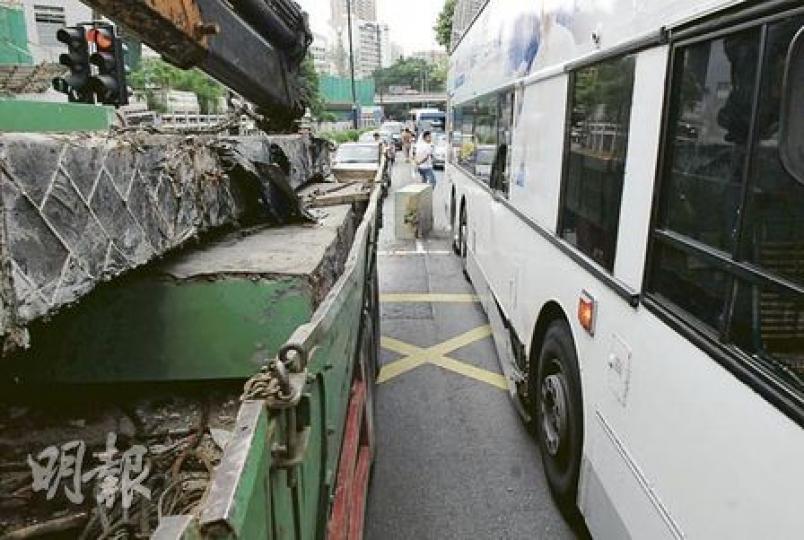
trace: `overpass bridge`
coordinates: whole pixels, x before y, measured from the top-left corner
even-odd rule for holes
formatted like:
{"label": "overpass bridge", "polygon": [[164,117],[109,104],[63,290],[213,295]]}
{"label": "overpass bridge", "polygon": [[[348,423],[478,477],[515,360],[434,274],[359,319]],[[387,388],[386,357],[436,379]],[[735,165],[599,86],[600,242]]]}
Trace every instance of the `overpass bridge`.
{"label": "overpass bridge", "polygon": [[446,93],[418,93],[414,94],[375,94],[374,103],[377,105],[409,105],[412,107],[422,107],[446,105],[447,99]]}

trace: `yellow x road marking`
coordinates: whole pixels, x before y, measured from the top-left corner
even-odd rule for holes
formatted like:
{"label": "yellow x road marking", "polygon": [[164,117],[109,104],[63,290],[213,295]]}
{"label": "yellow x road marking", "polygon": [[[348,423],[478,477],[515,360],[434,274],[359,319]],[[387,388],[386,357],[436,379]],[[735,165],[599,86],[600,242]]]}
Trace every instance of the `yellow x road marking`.
{"label": "yellow x road marking", "polygon": [[428,348],[421,348],[393,338],[381,337],[381,346],[387,350],[405,355],[402,359],[397,360],[383,366],[378,376],[377,382],[382,383],[425,364],[431,364],[456,373],[481,381],[504,390],[508,388],[505,379],[502,375],[455,360],[445,355],[467,345],[488,337],[491,333],[490,325],[485,325]]}

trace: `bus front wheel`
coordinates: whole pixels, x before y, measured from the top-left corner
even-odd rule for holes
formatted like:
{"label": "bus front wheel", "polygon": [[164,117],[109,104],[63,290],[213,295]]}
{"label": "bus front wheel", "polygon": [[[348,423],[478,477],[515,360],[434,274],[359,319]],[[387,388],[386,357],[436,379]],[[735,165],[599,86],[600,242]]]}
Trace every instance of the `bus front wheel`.
{"label": "bus front wheel", "polygon": [[546,476],[551,493],[562,513],[570,521],[577,517],[577,492],[583,440],[583,423],[582,400],[579,369],[574,343],[569,326],[564,320],[556,320],[550,324],[546,332],[539,357],[536,380],[533,389],[536,397],[535,404],[536,432]]}

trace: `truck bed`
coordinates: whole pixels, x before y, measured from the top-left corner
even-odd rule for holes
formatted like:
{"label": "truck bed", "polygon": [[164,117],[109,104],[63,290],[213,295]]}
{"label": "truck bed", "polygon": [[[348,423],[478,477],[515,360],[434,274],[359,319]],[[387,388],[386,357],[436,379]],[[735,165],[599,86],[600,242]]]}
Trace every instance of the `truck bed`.
{"label": "truck bed", "polygon": [[[158,516],[190,514],[203,497],[235,424],[244,381],[259,371],[299,326],[307,323],[342,273],[365,206],[364,202],[309,209],[317,223],[256,227],[230,232],[203,246],[187,248],[113,282],[101,285],[74,306],[30,325],[33,348],[6,356],[0,369],[0,537],[40,524],[65,530],[68,539],[82,531],[91,539],[119,527],[126,537],[151,534],[157,526]],[[110,509],[96,501],[94,492],[100,485],[91,479],[79,484],[84,498],[79,505],[67,496],[75,486],[72,474],[49,482],[47,488],[57,485],[49,499],[48,489],[36,490],[30,462],[47,464],[47,447],[61,456],[75,456],[79,448],[68,443],[81,440],[85,449],[82,473],[99,465],[110,432],[116,434],[115,446],[121,453],[138,445],[147,449],[149,501],[143,498],[129,510],[128,526],[118,500]]]}

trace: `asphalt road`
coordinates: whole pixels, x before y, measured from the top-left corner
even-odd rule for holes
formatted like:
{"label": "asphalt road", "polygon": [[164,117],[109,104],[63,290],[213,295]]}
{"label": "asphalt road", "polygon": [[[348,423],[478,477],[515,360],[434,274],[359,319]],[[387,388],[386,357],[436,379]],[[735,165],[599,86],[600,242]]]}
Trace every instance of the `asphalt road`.
{"label": "asphalt road", "polygon": [[368,540],[427,539],[542,539],[576,538],[554,506],[545,483],[538,448],[514,410],[504,386],[483,309],[472,298],[472,286],[463,278],[457,258],[449,250],[449,241],[445,230],[421,241],[398,241],[393,236],[393,191],[412,181],[408,166],[398,158],[390,193],[384,207],[385,225],[381,233],[379,267],[383,346],[376,418],[378,449],[369,496],[366,532]]}

